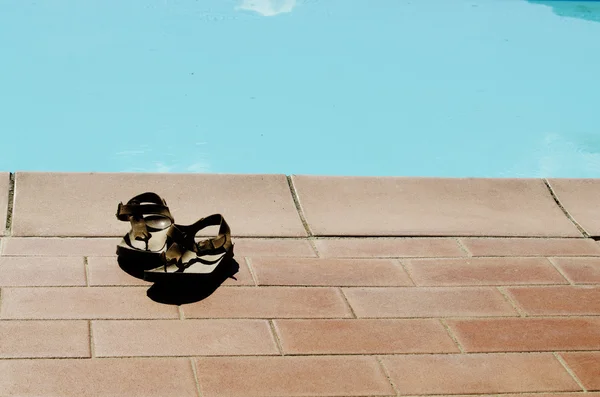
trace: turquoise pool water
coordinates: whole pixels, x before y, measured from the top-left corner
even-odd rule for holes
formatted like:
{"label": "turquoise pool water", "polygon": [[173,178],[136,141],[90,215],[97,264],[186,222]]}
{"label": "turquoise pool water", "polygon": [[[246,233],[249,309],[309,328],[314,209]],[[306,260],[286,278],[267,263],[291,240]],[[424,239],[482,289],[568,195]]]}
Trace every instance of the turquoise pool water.
{"label": "turquoise pool water", "polygon": [[0,4],[0,170],[262,173],[361,175],[524,177],[600,177],[600,1],[488,0],[281,0],[43,1],[3,0]]}

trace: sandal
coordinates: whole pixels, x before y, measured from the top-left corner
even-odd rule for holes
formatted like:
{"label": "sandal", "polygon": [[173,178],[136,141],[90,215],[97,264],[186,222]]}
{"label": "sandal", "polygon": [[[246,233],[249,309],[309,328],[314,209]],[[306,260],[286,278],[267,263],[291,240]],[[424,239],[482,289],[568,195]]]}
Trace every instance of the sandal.
{"label": "sandal", "polygon": [[162,260],[161,256],[167,249],[168,233],[174,221],[165,200],[153,192],[147,192],[134,197],[125,204],[119,203],[116,216],[120,221],[130,221],[131,229],[117,246],[117,253],[120,261],[132,262],[137,268],[150,269],[159,265]]}
{"label": "sandal", "polygon": [[[162,255],[163,265],[153,269],[144,271],[144,281],[171,281],[187,279],[191,276],[204,277],[212,274],[219,265],[233,258],[233,244],[231,240],[231,232],[227,223],[221,214],[214,214],[200,220],[190,226],[174,225],[169,231],[169,247]],[[201,230],[209,226],[218,226],[219,226],[218,236],[196,243],[195,236]]]}

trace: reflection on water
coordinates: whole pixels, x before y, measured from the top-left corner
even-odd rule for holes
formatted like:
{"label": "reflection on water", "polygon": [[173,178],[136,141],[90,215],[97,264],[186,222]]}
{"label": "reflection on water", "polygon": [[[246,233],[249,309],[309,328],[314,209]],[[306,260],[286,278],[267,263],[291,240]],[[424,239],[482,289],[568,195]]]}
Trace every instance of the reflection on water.
{"label": "reflection on water", "polygon": [[576,135],[567,137],[562,134],[554,133],[549,133],[543,139],[529,154],[526,158],[522,159],[500,175],[504,177],[569,177],[573,175],[584,178],[589,177],[597,177],[600,173],[600,141],[596,136],[588,135]]}
{"label": "reflection on water", "polygon": [[600,22],[600,1],[596,0],[526,0],[531,3],[545,5],[551,7],[553,11],[556,15],[564,17],[577,18],[596,22]]}
{"label": "reflection on water", "polygon": [[253,11],[261,15],[266,16],[274,16],[278,14],[284,13],[288,13],[292,11],[296,4],[296,0],[242,0],[241,4],[235,9],[237,9]]}
{"label": "reflection on water", "polygon": [[112,161],[117,163],[121,172],[139,172],[162,173],[201,173],[216,172],[216,170],[212,170],[206,158],[206,153],[202,152],[202,147],[206,144],[203,142],[197,142],[193,145],[179,145],[175,147],[171,145],[166,145],[155,150],[147,145],[142,145],[134,150],[125,150],[117,152],[113,157]]}

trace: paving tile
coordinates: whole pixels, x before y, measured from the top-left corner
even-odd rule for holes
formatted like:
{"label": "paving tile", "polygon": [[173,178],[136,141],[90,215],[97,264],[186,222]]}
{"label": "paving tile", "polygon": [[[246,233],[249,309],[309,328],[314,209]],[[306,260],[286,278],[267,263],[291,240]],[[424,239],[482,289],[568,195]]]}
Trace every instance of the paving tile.
{"label": "paving tile", "polygon": [[0,321],[0,358],[35,358],[90,357],[89,327],[87,321],[5,321]]}
{"label": "paving tile", "polygon": [[600,255],[600,245],[591,239],[575,238],[564,239],[554,238],[462,238],[460,242],[475,256],[589,256]]}
{"label": "paving tile", "polygon": [[275,320],[275,327],[280,339],[284,354],[383,354],[406,353],[456,353],[461,352],[438,320],[402,320],[380,319],[369,320],[359,319],[347,319],[343,320]]}
{"label": "paving tile", "polygon": [[326,236],[507,236],[582,237],[580,233],[556,204],[543,181],[539,179],[418,178],[390,177],[347,177],[293,176],[293,182],[298,195],[299,202],[309,226],[315,235]]}
{"label": "paving tile", "polygon": [[561,355],[567,364],[588,391],[596,391],[600,390],[600,353],[596,352],[592,353],[583,352],[579,353],[562,353]]}
{"label": "paving tile", "polygon": [[265,320],[108,320],[92,321],[92,328],[95,354],[99,357],[164,356],[265,355],[275,355],[279,354],[269,323]]}
{"label": "paving tile", "polygon": [[567,280],[557,271],[546,258],[506,258],[498,257],[493,258],[443,259],[416,259],[404,261],[406,267],[413,280],[417,285],[430,286],[486,285],[545,284],[568,284]]}
{"label": "paving tile", "polygon": [[347,238],[339,239],[327,238],[313,240],[319,252],[321,257],[357,257],[374,258],[379,257],[383,258],[388,257],[457,257],[466,256],[466,254],[459,246],[456,240],[452,238],[378,238]]}
{"label": "paving tile", "polygon": [[223,213],[236,236],[305,236],[306,234],[293,201],[286,177],[282,175],[163,174],[95,173],[40,173],[18,172],[16,176],[16,188],[12,230],[14,236],[123,236],[129,229],[129,224],[116,220],[115,215],[118,202],[125,202],[135,195],[150,190],[156,192],[164,197],[179,224],[191,224],[201,217],[214,213]]}
{"label": "paving tile", "polygon": [[546,393],[524,394],[503,394],[502,397],[600,397],[600,393],[592,393],[574,392],[570,392],[566,393],[562,392],[560,393]]}
{"label": "paving tile", "polygon": [[[150,285],[150,283],[132,276],[125,272],[119,267],[116,257],[88,257],[88,272],[89,282],[91,286],[119,286],[142,285]],[[233,278],[229,278],[222,285],[254,285],[254,281],[251,275],[245,260],[236,256],[240,268]]]}
{"label": "paving tile", "polygon": [[11,319],[132,319],[159,318],[179,318],[177,307],[155,303],[146,296],[146,287],[86,287],[52,288],[37,287],[39,288],[3,288],[0,312],[0,318]]}
{"label": "paving tile", "polygon": [[568,279],[577,284],[600,284],[600,258],[553,258],[552,260]]}
{"label": "paving tile", "polygon": [[409,277],[398,262],[391,259],[332,259],[310,258],[282,258],[258,257],[251,259],[250,263],[259,285],[301,285],[324,286],[400,286],[413,285]]}
{"label": "paving tile", "polygon": [[600,315],[600,287],[551,286],[543,287],[522,287],[506,288],[507,292],[528,315]]}
{"label": "paving tile", "polygon": [[90,256],[116,256],[116,245],[120,242],[121,238],[60,238],[48,237],[44,238],[36,237],[12,237],[4,239],[2,255],[25,256],[73,256],[77,257]]}
{"label": "paving tile", "polygon": [[9,193],[10,177],[10,173],[6,172],[0,172],[0,236],[3,236],[5,233],[5,229],[7,216],[8,204]]}
{"label": "paving tile", "polygon": [[549,179],[548,181],[554,192],[561,204],[572,217],[578,223],[592,236],[600,236],[600,214],[597,208],[597,200],[600,193],[600,179]]}
{"label": "paving tile", "polygon": [[600,350],[600,318],[588,317],[565,317],[561,318],[519,318],[456,320],[450,320],[446,322],[466,352],[495,352],[528,351],[584,350]]}
{"label": "paving tile", "polygon": [[236,257],[250,256],[297,257],[316,257],[316,253],[307,239],[279,239],[275,238],[267,239],[239,238],[234,239]]}
{"label": "paving tile", "polygon": [[5,257],[0,257],[0,286],[85,286],[86,284],[83,258],[67,257]]}
{"label": "paving tile", "polygon": [[162,397],[166,396],[197,397],[197,391],[189,359],[183,358],[164,359],[70,359],[55,360],[49,359],[27,360],[0,360],[0,389],[3,396],[84,397]]}
{"label": "paving tile", "polygon": [[198,302],[182,306],[185,318],[322,318],[351,317],[351,313],[338,289],[330,288],[291,287],[237,287],[233,288],[219,288],[210,297]]}
{"label": "paving tile", "polygon": [[555,357],[549,353],[536,354],[461,354],[386,356],[381,359],[396,387],[401,395],[442,394],[488,394],[526,392],[565,391],[576,391],[581,390]]}
{"label": "paving tile", "polygon": [[362,356],[327,356],[317,357],[224,357],[198,358],[197,363],[197,371],[202,397],[220,396],[241,397],[259,396],[263,397],[312,396],[390,396],[395,394],[375,358]]}
{"label": "paving tile", "polygon": [[465,316],[517,316],[516,312],[496,289],[487,287],[471,287],[451,288],[445,287],[437,288],[418,287],[420,288],[344,288],[344,293],[357,316],[362,318],[377,317],[442,317]]}
{"label": "paving tile", "polygon": [[133,286],[137,285],[142,286],[150,286],[150,283],[130,275],[121,269],[118,264],[116,255],[115,257],[88,257],[88,280],[90,286]]}

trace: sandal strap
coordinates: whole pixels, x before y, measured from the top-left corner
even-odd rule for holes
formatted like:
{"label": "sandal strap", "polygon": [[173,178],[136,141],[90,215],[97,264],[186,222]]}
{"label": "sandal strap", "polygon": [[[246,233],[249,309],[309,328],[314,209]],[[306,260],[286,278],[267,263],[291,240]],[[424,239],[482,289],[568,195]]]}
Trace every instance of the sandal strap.
{"label": "sandal strap", "polygon": [[181,264],[181,258],[186,250],[177,243],[172,243],[167,250],[167,251],[162,254],[164,263],[165,271],[167,266],[175,264],[178,268],[178,272],[183,272],[186,266]]}
{"label": "sandal strap", "polygon": [[[167,252],[165,258],[169,264],[177,263],[177,266],[183,271],[185,265],[181,266],[181,258],[185,251],[192,251],[198,254],[212,251],[227,252],[231,249],[232,245],[231,238],[231,231],[229,226],[221,214],[213,214],[196,222],[190,226],[174,225],[169,231],[169,236],[173,242]],[[219,224],[219,231],[217,237],[204,240],[198,243],[195,242],[195,235],[201,230],[209,226],[215,226]],[[222,243],[215,245],[216,241],[222,241]]]}
{"label": "sandal strap", "polygon": [[149,241],[150,235],[147,229],[146,223],[143,216],[149,214],[163,216],[168,218],[173,222],[175,222],[167,206],[166,201],[155,193],[151,192],[147,192],[136,196],[129,200],[124,206],[121,201],[118,205],[116,216],[119,220],[131,222],[133,236],[136,240]]}
{"label": "sandal strap", "polygon": [[151,192],[147,192],[136,196],[129,200],[127,204],[119,203],[116,216],[120,221],[129,221],[129,216],[141,216],[147,214],[161,215],[167,217],[173,221],[173,217],[171,215],[165,200],[155,193]]}
{"label": "sandal strap", "polygon": [[125,204],[125,205],[121,202],[118,206],[117,213],[116,215],[119,220],[124,221],[129,221],[129,217],[142,217],[147,214],[158,215],[165,216],[173,221],[173,217],[172,217],[168,208],[162,205],[150,204]]}

